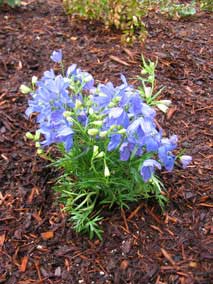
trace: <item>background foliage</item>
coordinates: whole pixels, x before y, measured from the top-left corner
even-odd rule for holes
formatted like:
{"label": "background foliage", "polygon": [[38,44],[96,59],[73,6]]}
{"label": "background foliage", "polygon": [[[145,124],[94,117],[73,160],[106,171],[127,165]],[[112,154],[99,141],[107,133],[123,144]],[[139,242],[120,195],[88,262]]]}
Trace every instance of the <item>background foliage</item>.
{"label": "background foliage", "polygon": [[73,15],[77,15],[86,19],[94,19],[102,21],[106,26],[113,26],[123,31],[125,40],[128,42],[134,39],[136,35],[140,37],[144,37],[145,31],[144,24],[141,20],[143,16],[147,14],[148,5],[146,7],[142,1],[134,0],[129,1],[127,0],[118,0],[114,1],[110,0],[94,0],[90,1],[86,0],[64,0],[63,2],[65,10],[69,14]]}
{"label": "background foliage", "polygon": [[[193,16],[196,12],[196,1],[194,0],[187,4],[180,3],[179,1],[173,0],[118,0],[114,1],[110,0],[64,0],[63,3],[65,10],[68,14],[76,16],[76,15],[89,20],[98,20],[103,22],[107,27],[114,27],[122,31],[123,31],[123,39],[127,42],[132,42],[137,37],[143,40],[146,36],[146,31],[145,26],[142,20],[144,16],[146,16],[150,10],[155,10],[169,17],[179,19],[179,18]],[[213,9],[213,5],[212,0],[202,0],[198,3],[202,9],[212,11]]]}
{"label": "background foliage", "polygon": [[0,0],[0,5],[5,4],[7,4],[11,7],[13,7],[17,6],[21,4],[21,0]]}

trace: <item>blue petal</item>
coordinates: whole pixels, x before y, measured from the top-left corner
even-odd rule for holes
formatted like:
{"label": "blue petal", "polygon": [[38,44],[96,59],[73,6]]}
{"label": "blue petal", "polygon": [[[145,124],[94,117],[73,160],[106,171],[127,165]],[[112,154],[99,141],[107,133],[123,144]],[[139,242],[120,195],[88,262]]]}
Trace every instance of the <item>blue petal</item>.
{"label": "blue petal", "polygon": [[121,140],[122,136],[119,134],[114,134],[110,137],[110,141],[108,145],[108,151],[111,151],[117,148],[121,142]]}
{"label": "blue petal", "polygon": [[62,51],[60,50],[56,50],[58,51],[53,51],[52,55],[50,57],[54,62],[59,63],[62,61]]}

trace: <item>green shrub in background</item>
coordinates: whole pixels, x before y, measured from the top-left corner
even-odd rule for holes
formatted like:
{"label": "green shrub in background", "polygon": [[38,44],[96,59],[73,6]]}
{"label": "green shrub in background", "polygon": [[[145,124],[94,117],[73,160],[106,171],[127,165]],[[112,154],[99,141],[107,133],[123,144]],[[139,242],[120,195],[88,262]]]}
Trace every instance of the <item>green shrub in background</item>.
{"label": "green shrub in background", "polygon": [[142,19],[148,12],[148,6],[143,4],[141,1],[135,0],[116,0],[118,1],[109,0],[108,3],[110,10],[108,15],[107,16],[106,22],[108,26],[114,26],[118,29],[122,31],[124,35],[123,38],[126,42],[132,42],[137,37],[141,39],[142,40],[144,39],[146,35],[146,31],[145,26],[142,20]]}
{"label": "green shrub in background", "polygon": [[18,6],[21,4],[21,0],[0,0],[0,6],[4,4],[8,4],[9,6],[13,8],[13,7]]}
{"label": "green shrub in background", "polygon": [[107,0],[63,0],[63,4],[65,9],[68,14],[77,15],[83,18],[93,20],[97,19],[98,20],[105,18],[105,14],[107,13],[108,9],[107,2],[109,1]]}
{"label": "green shrub in background", "polygon": [[[146,35],[146,31],[145,26],[142,20],[148,13],[151,10],[157,11],[168,17],[177,19],[191,16],[196,14],[196,0],[192,0],[192,2],[185,4],[180,3],[178,0],[107,0],[63,0],[64,7],[67,14],[79,16],[88,20],[100,20],[108,27],[115,27],[123,32],[123,39],[128,43],[133,42],[135,38],[144,39]],[[200,3],[201,9],[209,10],[212,11],[212,0],[201,0]]]}
{"label": "green shrub in background", "polygon": [[213,12],[213,0],[201,0],[200,2],[200,6],[202,10],[207,10],[205,11]]}
{"label": "green shrub in background", "polygon": [[98,20],[102,21],[105,25],[109,27],[113,26],[123,31],[125,41],[130,42],[134,40],[136,36],[137,37],[143,38],[146,33],[145,27],[142,21],[142,17],[147,14],[148,6],[145,6],[141,1],[135,0],[90,0],[64,0],[63,3],[65,10],[67,14],[76,15],[89,20]]}
{"label": "green shrub in background", "polygon": [[187,4],[183,4],[176,2],[178,1],[166,0],[161,0],[160,3],[160,12],[170,18],[177,18],[175,19],[183,18],[195,15],[196,13],[196,5],[195,0],[194,0]]}

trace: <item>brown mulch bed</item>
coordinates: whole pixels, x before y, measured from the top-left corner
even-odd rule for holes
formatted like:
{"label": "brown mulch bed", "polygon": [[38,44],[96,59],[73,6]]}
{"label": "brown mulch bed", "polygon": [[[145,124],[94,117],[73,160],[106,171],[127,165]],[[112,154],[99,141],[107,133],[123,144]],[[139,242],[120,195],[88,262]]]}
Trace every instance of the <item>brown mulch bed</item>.
{"label": "brown mulch bed", "polygon": [[[212,63],[213,53],[211,49],[212,15],[207,13],[200,13],[187,20],[173,21],[153,14],[146,21],[149,34],[145,44],[135,43],[132,48],[121,46],[119,33],[107,31],[100,23],[70,22],[64,13],[59,0],[52,1],[25,1],[26,5],[16,9],[3,9],[0,13],[0,191],[0,283],[11,284],[79,284],[125,283],[138,284],[187,284],[195,283],[210,284],[213,276],[211,262],[213,253],[210,249],[211,221],[212,217],[211,192],[212,126],[212,101],[210,95],[213,86]],[[46,167],[47,162],[36,156],[34,146],[24,138],[26,131],[35,129],[35,125],[27,120],[24,113],[27,105],[27,97],[19,93],[20,83],[28,83],[33,75],[40,75],[52,65],[49,59],[51,51],[62,47],[67,64],[76,63],[83,69],[91,73],[100,81],[110,80],[117,84],[121,72],[133,82],[140,71],[141,53],[153,60],[158,59],[157,76],[158,86],[167,86],[162,97],[171,99],[173,103],[171,110],[167,116],[159,114],[158,121],[168,135],[174,133],[179,136],[179,145],[187,150],[193,157],[193,164],[186,170],[177,167],[173,173],[163,173],[162,178],[166,186],[170,201],[164,213],[160,213],[157,204],[143,202],[131,205],[129,210],[121,212],[115,207],[112,212],[105,212],[103,241],[89,240],[87,236],[78,235],[71,229],[71,225],[57,203],[51,188],[55,173]]]}

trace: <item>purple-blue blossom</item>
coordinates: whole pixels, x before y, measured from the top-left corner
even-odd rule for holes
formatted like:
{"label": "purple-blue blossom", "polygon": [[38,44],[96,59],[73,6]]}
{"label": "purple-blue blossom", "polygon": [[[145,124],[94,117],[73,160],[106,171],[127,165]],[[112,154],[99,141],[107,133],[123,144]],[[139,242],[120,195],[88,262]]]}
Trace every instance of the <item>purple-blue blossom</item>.
{"label": "purple-blue blossom", "polygon": [[130,156],[133,151],[135,147],[135,145],[131,143],[129,143],[126,141],[122,143],[119,149],[120,155],[120,160],[124,161],[128,161],[130,157]]}
{"label": "purple-blue blossom", "polygon": [[42,124],[39,129],[41,133],[45,136],[45,140],[41,142],[43,146],[48,146],[54,143],[64,143],[65,149],[67,151],[69,151],[72,146],[73,142],[73,135],[74,133],[72,129],[72,123],[67,121],[61,111],[54,111],[51,113],[50,120],[47,122]]}
{"label": "purple-blue blossom", "polygon": [[53,51],[50,57],[52,61],[54,61],[56,63],[61,63],[62,61],[62,51],[60,50],[56,50],[58,51]]}
{"label": "purple-blue blossom", "polygon": [[120,144],[122,140],[122,135],[120,134],[113,134],[111,135],[110,136],[110,140],[108,146],[108,151],[111,151],[117,149]]}
{"label": "purple-blue blossom", "polygon": [[192,159],[192,157],[188,155],[182,155],[180,158],[180,159],[183,169],[187,168],[187,166],[191,163]]}
{"label": "purple-blue blossom", "polygon": [[151,178],[155,171],[155,168],[161,169],[161,167],[160,163],[152,159],[148,159],[144,161],[141,167],[140,172],[142,177],[145,182],[146,182]]}
{"label": "purple-blue blossom", "polygon": [[177,146],[177,136],[175,135],[173,135],[169,138],[163,138],[161,141],[161,145],[158,150],[158,155],[159,159],[164,166],[167,171],[171,172],[173,169],[176,157],[175,156],[172,152]]}

